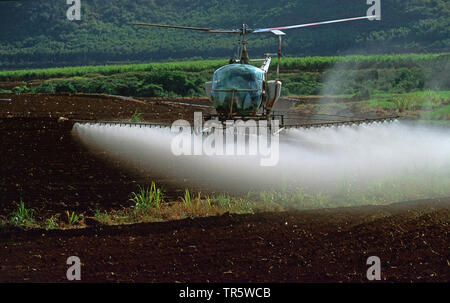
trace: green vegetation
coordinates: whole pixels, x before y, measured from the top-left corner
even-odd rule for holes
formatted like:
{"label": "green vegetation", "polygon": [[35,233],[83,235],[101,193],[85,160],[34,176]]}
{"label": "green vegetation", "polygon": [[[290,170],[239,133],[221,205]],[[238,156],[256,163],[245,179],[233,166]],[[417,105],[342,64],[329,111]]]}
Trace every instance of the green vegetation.
{"label": "green vegetation", "polygon": [[296,187],[249,193],[247,197],[250,201],[258,201],[257,205],[278,205],[279,208],[287,210],[292,209],[304,210],[309,209],[343,207],[367,205],[385,205],[396,202],[441,197],[446,197],[450,195],[450,174],[435,174],[428,178],[416,176],[390,177],[372,181],[365,186],[357,188],[351,180],[343,180],[342,183],[332,190],[326,190],[320,191],[304,188],[296,188]]}
{"label": "green vegetation", "polygon": [[109,218],[109,214],[105,211],[103,211],[103,212],[98,209],[96,209],[93,216],[94,220],[95,220],[103,224],[107,224],[107,222]]}
{"label": "green vegetation", "polygon": [[256,206],[253,202],[239,198],[234,198],[228,195],[208,196],[202,196],[201,193],[193,194],[186,188],[184,196],[179,198],[182,201],[160,203],[158,207],[152,206],[148,203],[137,212],[135,206],[116,211],[104,212],[96,211],[93,218],[100,223],[110,225],[139,223],[140,222],[158,222],[200,217],[221,215],[228,212],[240,214],[249,213],[253,213]]}
{"label": "green vegetation", "polygon": [[412,117],[414,117],[429,121],[444,120],[450,120],[450,91],[422,91],[400,94],[378,94],[373,96],[370,100],[362,102],[362,105],[370,109],[383,110],[389,112],[396,111],[397,113]]}
{"label": "green vegetation", "polygon": [[10,223],[15,226],[31,227],[34,223],[35,222],[34,217],[34,211],[35,210],[26,208],[23,201],[21,200],[16,209],[12,212],[10,220]]}
{"label": "green vegetation", "polygon": [[139,212],[144,211],[150,208],[154,208],[159,209],[160,205],[163,201],[163,195],[161,189],[157,188],[155,183],[153,181],[151,185],[152,186],[145,188],[140,187],[139,193],[132,193],[133,197],[131,200],[134,204],[135,211]]}
{"label": "green vegetation", "polygon": [[211,198],[211,206],[215,206],[221,209],[227,209],[230,213],[243,214],[250,214],[259,211],[267,210],[274,211],[281,210],[277,207],[269,203],[263,205],[259,205],[254,201],[251,200],[247,197],[244,198],[240,197],[232,197],[227,194],[220,194]]}
{"label": "green vegetation", "polygon": [[132,122],[141,122],[142,120],[142,113],[137,109],[136,109],[132,116],[130,120]]}
{"label": "green vegetation", "polygon": [[[396,94],[428,90],[450,90],[450,80],[447,76],[450,72],[450,53],[436,54],[384,55],[364,56],[285,58],[283,58],[281,68],[281,77],[284,95],[331,95],[350,96],[359,99],[369,99],[373,96],[385,93]],[[215,69],[226,63],[225,59],[173,63],[160,63],[133,65],[123,65],[56,68],[37,70],[5,71],[0,73],[0,81],[11,81],[23,84],[7,92],[24,93],[53,93],[64,92],[101,93],[115,95],[143,97],[153,97],[204,96],[204,82],[210,80]],[[28,87],[24,81],[42,83],[38,86]],[[273,70],[276,64],[272,64],[271,78],[275,76]]]}
{"label": "green vegetation", "polygon": [[66,211],[67,220],[67,224],[68,222],[69,226],[71,226],[75,225],[79,223],[81,218],[82,218],[82,215],[78,215],[74,212],[72,212]]}
{"label": "green vegetation", "polygon": [[[129,72],[114,74],[109,76],[97,74],[92,75],[88,74],[82,77],[77,76],[66,78],[54,78],[43,81],[40,85],[29,88],[25,86],[17,87],[12,91],[2,91],[8,93],[57,93],[66,92],[73,93],[77,92],[82,93],[97,93],[115,95],[130,96],[166,97],[189,96],[197,96],[203,94],[203,81],[208,77],[205,75],[194,75],[191,81],[190,75],[179,71],[161,70],[138,72]],[[25,72],[25,78],[37,76],[40,73],[47,74],[47,70],[32,72]],[[22,73],[15,74],[15,72],[3,72],[1,77],[5,79],[16,77]],[[50,70],[48,77],[54,76]],[[36,79],[38,82],[42,79]],[[69,71],[68,75],[72,74]]]}
{"label": "green vegetation", "polygon": [[19,81],[16,79],[21,79],[20,81],[27,81],[39,79],[42,80],[53,78],[61,78],[80,77],[79,80],[95,78],[101,76],[108,76],[116,74],[124,74],[132,72],[136,73],[141,72],[153,72],[156,78],[160,73],[163,78],[164,72],[175,71],[186,73],[211,72],[223,65],[228,64],[227,60],[220,59],[220,60],[187,61],[177,62],[152,63],[144,64],[109,65],[97,66],[90,66],[68,67],[57,68],[35,69],[4,71],[0,72],[0,81]]}
{"label": "green vegetation", "polygon": [[[234,196],[227,194],[203,195],[199,192],[195,194],[187,189],[179,201],[165,202],[162,198],[163,193],[154,183],[148,188],[141,188],[138,194],[133,193],[132,206],[117,210],[104,211],[96,210],[92,217],[67,211],[65,222],[58,222],[58,214],[40,222],[33,219],[33,210],[26,209],[22,201],[14,212],[9,224],[16,226],[36,227],[48,229],[65,228],[81,228],[86,226],[86,219],[107,225],[131,224],[145,222],[159,222],[192,218],[222,215],[226,213],[241,214],[250,214],[264,212],[284,211],[293,209],[301,210],[369,205],[386,205],[396,202],[443,197],[448,197],[450,193],[450,175],[446,174],[425,175],[428,177],[416,176],[399,176],[375,180],[361,187],[355,186],[350,179],[344,180],[333,189],[319,191],[295,186],[284,186],[280,188],[263,191],[252,191],[245,195],[238,195]],[[0,225],[6,226],[4,221]]]}
{"label": "green vegetation", "polygon": [[[151,62],[174,59],[230,57],[234,51],[235,37],[231,35],[208,35],[196,32],[129,26],[126,22],[141,22],[223,28],[236,28],[244,21],[254,28],[305,23],[364,15],[369,7],[365,1],[343,0],[302,1],[288,0],[261,0],[257,2],[228,0],[216,1],[184,0],[156,1],[112,0],[106,1],[82,0],[82,21],[69,22],[66,17],[67,3],[60,0],[35,0],[31,1],[0,1],[0,68],[39,67],[70,65],[104,64],[112,62]],[[422,52],[449,51],[450,6],[447,0],[391,0],[382,2],[382,22],[358,21],[354,23],[333,25],[289,31],[285,41],[285,53],[294,56],[317,55],[333,55],[355,52],[365,53]],[[276,48],[276,38],[270,35],[253,35],[251,39],[250,55],[259,56],[266,52],[273,52]]]}
{"label": "green vegetation", "polygon": [[189,189],[186,189],[185,192],[184,197],[181,197],[181,199],[185,206],[189,206],[193,204],[192,203],[193,198],[190,193]]}
{"label": "green vegetation", "polygon": [[45,220],[44,228],[47,230],[56,229],[60,226],[59,225],[57,221],[57,216],[52,216],[52,217]]}
{"label": "green vegetation", "polygon": [[346,117],[348,116],[361,117],[372,115],[385,116],[398,116],[413,119],[418,122],[430,123],[442,125],[450,125],[450,90],[439,91],[425,90],[405,93],[388,93],[384,92],[376,93],[367,98],[355,98],[351,96],[323,96],[315,98],[308,97],[311,102],[294,104],[291,110],[296,112],[301,115],[312,115],[316,114],[331,118],[336,117]]}
{"label": "green vegetation", "polygon": [[[222,59],[214,60],[188,61],[139,64],[113,65],[88,66],[35,69],[4,71],[0,72],[0,81],[19,81],[44,80],[52,78],[64,78],[79,77],[78,80],[94,78],[100,76],[108,76],[116,74],[124,74],[132,72],[155,72],[156,74],[165,72],[174,71],[185,73],[211,73],[218,68],[228,63],[227,60]],[[372,68],[381,69],[406,68],[423,67],[431,64],[434,66],[449,65],[450,52],[441,54],[420,54],[376,55],[364,56],[360,55],[342,56],[333,56],[323,57],[319,56],[309,57],[286,57],[281,60],[281,72],[320,72],[332,68],[338,64],[353,70],[364,70]],[[273,61],[271,67],[274,72],[276,66]],[[259,64],[252,63],[256,66]]]}

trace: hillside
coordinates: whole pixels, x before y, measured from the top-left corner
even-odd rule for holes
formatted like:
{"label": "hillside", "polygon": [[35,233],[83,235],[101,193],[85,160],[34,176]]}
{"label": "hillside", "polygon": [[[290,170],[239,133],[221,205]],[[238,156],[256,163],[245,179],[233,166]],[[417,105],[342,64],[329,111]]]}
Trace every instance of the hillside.
{"label": "hillside", "polygon": [[[164,61],[175,59],[224,58],[233,56],[236,37],[163,29],[155,29],[134,27],[126,24],[133,21],[222,28],[237,28],[244,22],[254,28],[295,24],[365,15],[368,8],[365,0],[324,0],[320,1],[268,0],[255,1],[217,0],[208,1],[196,0],[112,0],[108,1],[92,0],[82,0],[82,21],[70,21],[65,17],[68,6],[64,0],[37,0],[33,1],[0,1],[0,68],[4,69],[132,62]],[[382,2],[382,21],[365,21],[289,31],[285,41],[284,53],[288,56],[331,55],[351,54],[423,52],[444,52],[450,50],[450,2],[443,0],[391,0]],[[276,39],[269,34],[251,38],[250,55],[259,56],[265,51],[276,50]]]}

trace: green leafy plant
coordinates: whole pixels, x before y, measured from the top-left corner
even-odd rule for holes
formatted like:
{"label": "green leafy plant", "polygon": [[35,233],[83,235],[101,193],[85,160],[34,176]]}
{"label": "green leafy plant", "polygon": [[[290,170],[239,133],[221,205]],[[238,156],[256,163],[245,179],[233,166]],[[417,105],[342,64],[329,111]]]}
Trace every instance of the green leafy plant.
{"label": "green leafy plant", "polygon": [[53,217],[47,219],[45,222],[45,229],[49,230],[50,229],[55,229],[59,227],[59,224],[57,222],[57,218],[55,216],[51,216]]}
{"label": "green leafy plant", "polygon": [[185,191],[184,197],[181,197],[181,199],[185,206],[189,206],[192,205],[193,196],[191,194],[187,188]]}
{"label": "green leafy plant", "polygon": [[130,122],[141,122],[142,120],[142,113],[137,109],[136,109],[132,116],[130,120],[132,121]]}
{"label": "green leafy plant", "polygon": [[16,210],[13,211],[11,215],[10,223],[16,226],[25,226],[33,223],[34,221],[34,210],[32,209],[27,209],[25,206],[23,201],[21,200],[19,204],[17,206]]}
{"label": "green leafy plant", "polygon": [[206,197],[206,204],[208,208],[211,208],[212,204],[211,203],[211,199],[209,195]]}
{"label": "green leafy plant", "polygon": [[78,223],[82,217],[82,215],[78,215],[74,212],[72,212],[66,211],[67,219],[68,224],[70,225],[74,225]]}
{"label": "green leafy plant", "polygon": [[150,208],[154,208],[159,209],[162,201],[163,203],[163,194],[161,189],[157,188],[155,182],[152,182],[151,186],[146,188],[140,187],[140,191],[137,193],[132,192],[133,198],[129,199],[134,203],[134,209],[138,211],[142,211]]}

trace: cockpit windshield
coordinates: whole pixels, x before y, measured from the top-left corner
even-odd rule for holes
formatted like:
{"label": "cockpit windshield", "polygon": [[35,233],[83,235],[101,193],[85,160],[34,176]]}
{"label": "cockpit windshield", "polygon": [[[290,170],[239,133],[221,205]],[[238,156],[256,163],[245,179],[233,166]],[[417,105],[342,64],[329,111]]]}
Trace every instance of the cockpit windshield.
{"label": "cockpit windshield", "polygon": [[253,66],[240,64],[234,64],[225,66],[217,70],[214,75],[213,82],[213,89],[225,89],[229,90],[233,89],[240,90],[252,90],[261,88],[261,86],[263,79],[263,75],[261,71]]}
{"label": "cockpit windshield", "polygon": [[247,115],[256,112],[261,101],[263,81],[264,81],[264,72],[254,66],[242,64],[230,64],[219,69],[214,73],[212,87],[212,100],[218,112],[225,113],[231,113],[241,115]]}

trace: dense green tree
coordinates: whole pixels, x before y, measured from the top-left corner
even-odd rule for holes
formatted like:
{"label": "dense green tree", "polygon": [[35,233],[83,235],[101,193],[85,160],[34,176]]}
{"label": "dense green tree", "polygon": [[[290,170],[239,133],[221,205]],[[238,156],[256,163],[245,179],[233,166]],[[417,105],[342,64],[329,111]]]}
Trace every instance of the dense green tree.
{"label": "dense green tree", "polygon": [[[67,4],[65,0],[35,0],[31,1],[0,1],[0,68],[38,67],[113,63],[120,62],[142,62],[194,58],[224,58],[233,56],[237,37],[174,30],[137,27],[126,24],[133,21],[224,28],[237,28],[244,22],[255,28],[303,23],[330,19],[365,15],[368,7],[365,0],[304,0],[262,0],[258,1],[224,0],[82,0],[82,21],[69,21],[66,17]],[[450,2],[446,0],[382,0],[382,21],[365,21],[289,31],[285,41],[284,54],[291,56],[385,53],[420,52],[441,52],[450,50]],[[259,56],[268,51],[276,51],[276,38],[269,34],[251,36],[250,55]]]}

